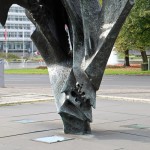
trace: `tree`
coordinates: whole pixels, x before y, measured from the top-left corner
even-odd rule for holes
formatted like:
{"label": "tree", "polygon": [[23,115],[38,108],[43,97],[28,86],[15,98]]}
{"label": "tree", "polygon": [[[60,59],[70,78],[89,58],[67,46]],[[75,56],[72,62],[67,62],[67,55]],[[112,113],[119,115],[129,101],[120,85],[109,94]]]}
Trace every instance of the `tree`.
{"label": "tree", "polygon": [[[129,44],[130,42],[128,37],[130,35],[130,33],[128,31],[127,26],[123,26],[123,27],[119,35],[115,44],[115,46],[117,50],[118,51],[122,53],[124,53],[124,65],[125,67],[130,66],[129,57]],[[129,34],[128,36],[127,36],[124,35]]]}
{"label": "tree", "polygon": [[126,51],[130,49],[134,49],[139,50],[141,51],[141,55],[143,60],[143,63],[147,63],[147,58],[146,51],[149,47],[150,49],[150,40],[148,40],[150,36],[150,0],[135,0],[135,5],[132,10],[125,23],[119,35],[115,45],[116,45],[116,48],[120,51]]}

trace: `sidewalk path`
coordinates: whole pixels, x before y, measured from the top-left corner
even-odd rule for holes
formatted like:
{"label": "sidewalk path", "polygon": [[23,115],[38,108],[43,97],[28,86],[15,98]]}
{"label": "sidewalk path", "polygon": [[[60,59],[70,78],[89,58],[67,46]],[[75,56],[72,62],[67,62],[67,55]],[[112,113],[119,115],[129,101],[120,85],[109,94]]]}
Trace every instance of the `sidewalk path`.
{"label": "sidewalk path", "polygon": [[[27,104],[0,107],[0,121],[1,119],[0,128],[0,150],[61,150],[113,150],[149,150],[150,146],[150,104],[128,102],[124,101],[108,101],[98,98],[97,102],[97,106],[96,110],[93,110],[93,122],[91,125],[92,131],[92,135],[67,135],[63,133],[63,127],[62,122],[59,116],[56,112],[54,102],[46,102]],[[51,138],[55,136],[70,139],[65,141],[60,142],[52,143],[51,144],[37,141],[36,140],[47,137],[46,139]]]}

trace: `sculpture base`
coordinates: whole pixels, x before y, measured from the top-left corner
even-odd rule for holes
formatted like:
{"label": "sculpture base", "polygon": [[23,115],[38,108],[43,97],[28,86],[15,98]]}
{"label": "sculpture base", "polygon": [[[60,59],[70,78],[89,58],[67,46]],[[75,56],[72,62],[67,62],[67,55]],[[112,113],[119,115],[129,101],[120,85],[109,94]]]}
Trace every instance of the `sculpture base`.
{"label": "sculpture base", "polygon": [[84,121],[77,118],[73,116],[67,115],[69,114],[60,113],[60,115],[63,121],[64,127],[64,132],[67,134],[78,134],[82,135],[87,134],[91,134],[91,132],[90,123],[88,121]]}

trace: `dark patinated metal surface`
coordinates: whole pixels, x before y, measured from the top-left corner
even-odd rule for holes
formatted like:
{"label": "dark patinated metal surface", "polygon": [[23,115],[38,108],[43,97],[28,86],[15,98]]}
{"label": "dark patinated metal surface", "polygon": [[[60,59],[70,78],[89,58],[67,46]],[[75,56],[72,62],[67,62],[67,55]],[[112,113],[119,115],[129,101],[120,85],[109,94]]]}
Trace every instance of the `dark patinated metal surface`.
{"label": "dark patinated metal surface", "polygon": [[40,52],[48,67],[51,86],[53,88],[58,112],[62,118],[64,125],[64,129],[65,133],[82,134],[86,134],[91,132],[90,126],[90,122],[92,122],[92,107],[96,108],[96,92],[99,88],[107,62],[115,41],[122,26],[134,3],[134,0],[104,0],[102,6],[100,6],[98,0],[47,0],[0,0],[0,22],[5,26],[8,11],[10,6],[14,3],[26,8],[26,14],[31,21],[36,25],[36,29],[31,37]]}

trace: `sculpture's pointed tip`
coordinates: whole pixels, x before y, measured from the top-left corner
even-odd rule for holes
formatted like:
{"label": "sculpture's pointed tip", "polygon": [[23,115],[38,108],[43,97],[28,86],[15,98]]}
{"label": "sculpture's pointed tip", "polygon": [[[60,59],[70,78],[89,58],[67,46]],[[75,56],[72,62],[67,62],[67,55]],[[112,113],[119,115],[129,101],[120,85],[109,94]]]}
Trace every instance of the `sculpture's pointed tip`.
{"label": "sculpture's pointed tip", "polygon": [[65,93],[67,91],[63,88],[61,91],[61,93]]}
{"label": "sculpture's pointed tip", "polygon": [[62,87],[61,92],[62,93],[66,93],[68,90],[67,86],[68,88],[67,83]]}
{"label": "sculpture's pointed tip", "polygon": [[96,109],[96,104],[95,101],[92,105],[93,108]]}

